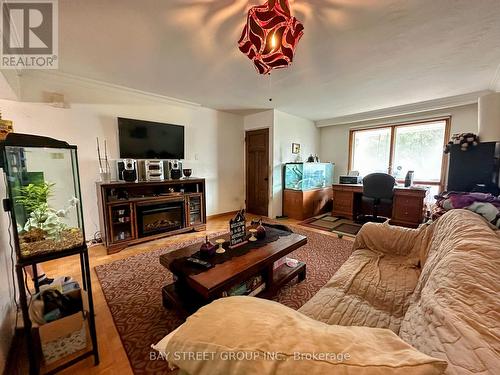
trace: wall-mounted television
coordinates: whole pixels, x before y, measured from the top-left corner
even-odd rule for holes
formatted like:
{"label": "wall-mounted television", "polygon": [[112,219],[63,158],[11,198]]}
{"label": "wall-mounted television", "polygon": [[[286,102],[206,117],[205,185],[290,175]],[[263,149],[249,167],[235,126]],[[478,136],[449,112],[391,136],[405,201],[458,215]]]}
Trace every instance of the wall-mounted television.
{"label": "wall-mounted television", "polygon": [[118,117],[119,140],[120,156],[123,160],[125,158],[138,159],[184,159],[184,126],[162,123],[132,119]]}

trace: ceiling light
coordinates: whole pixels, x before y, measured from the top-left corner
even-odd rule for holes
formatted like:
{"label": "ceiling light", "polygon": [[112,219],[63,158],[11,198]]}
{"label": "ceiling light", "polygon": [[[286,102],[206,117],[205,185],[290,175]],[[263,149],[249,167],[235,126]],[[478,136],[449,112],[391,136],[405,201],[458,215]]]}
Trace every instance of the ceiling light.
{"label": "ceiling light", "polygon": [[273,69],[287,67],[292,63],[294,56],[296,46],[303,34],[304,29],[303,24],[290,14],[289,0],[269,0],[265,4],[253,7],[248,11],[247,22],[243,29],[241,37],[238,42],[239,48],[248,58],[252,60],[257,70],[260,74],[267,74]]}

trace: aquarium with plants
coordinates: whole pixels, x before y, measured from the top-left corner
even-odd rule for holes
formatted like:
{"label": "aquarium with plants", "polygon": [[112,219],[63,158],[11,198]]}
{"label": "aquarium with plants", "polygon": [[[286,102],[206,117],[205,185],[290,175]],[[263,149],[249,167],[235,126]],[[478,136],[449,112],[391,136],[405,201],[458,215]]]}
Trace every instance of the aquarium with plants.
{"label": "aquarium with plants", "polygon": [[[11,145],[7,143],[4,147],[4,168],[7,176],[7,180],[16,246],[19,258],[29,258],[74,248],[84,245],[84,236],[76,151],[75,146],[59,147],[40,147]],[[66,142],[55,143],[64,146]]]}
{"label": "aquarium with plants", "polygon": [[331,163],[320,163],[313,162],[309,163],[289,163],[285,164],[284,176],[285,184],[285,189],[298,190],[304,191],[331,186],[333,182],[333,175],[334,165]]}

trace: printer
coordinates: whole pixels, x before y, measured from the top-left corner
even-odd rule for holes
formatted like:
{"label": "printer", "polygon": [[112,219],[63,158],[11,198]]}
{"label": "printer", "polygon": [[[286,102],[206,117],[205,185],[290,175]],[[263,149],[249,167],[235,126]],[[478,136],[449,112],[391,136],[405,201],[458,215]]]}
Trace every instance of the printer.
{"label": "printer", "polygon": [[339,183],[342,184],[361,184],[362,182],[362,177],[360,176],[358,171],[350,171],[348,174],[348,175],[339,176]]}

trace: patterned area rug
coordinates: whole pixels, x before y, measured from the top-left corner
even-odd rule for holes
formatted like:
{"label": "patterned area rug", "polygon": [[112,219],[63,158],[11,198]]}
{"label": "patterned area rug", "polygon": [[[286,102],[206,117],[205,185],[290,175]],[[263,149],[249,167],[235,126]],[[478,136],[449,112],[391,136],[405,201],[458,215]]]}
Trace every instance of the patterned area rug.
{"label": "patterned area rug", "polygon": [[[150,360],[151,344],[155,343],[184,322],[173,311],[167,310],[162,306],[161,288],[172,281],[172,275],[159,262],[159,255],[198,241],[200,239],[177,244],[173,246],[134,256],[108,264],[95,267],[96,272],[119,334],[135,375],[169,373],[167,363],[159,360]],[[306,230],[295,226],[291,226],[294,232],[307,236],[308,244],[290,254],[290,256],[305,262],[307,266],[307,279],[298,284],[293,280],[281,289],[275,300],[297,310],[314,295],[332,276],[349,257],[352,250],[352,242]]]}
{"label": "patterned area rug", "polygon": [[352,237],[355,237],[363,225],[356,223],[351,220],[338,218],[333,216],[330,214],[324,214],[306,220],[297,224],[302,226],[309,227],[321,230],[332,233],[335,233],[341,237],[344,235]]}

